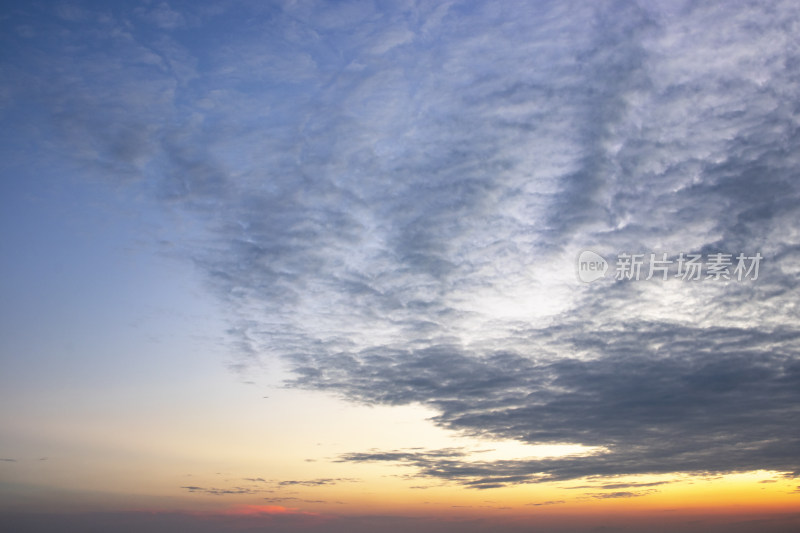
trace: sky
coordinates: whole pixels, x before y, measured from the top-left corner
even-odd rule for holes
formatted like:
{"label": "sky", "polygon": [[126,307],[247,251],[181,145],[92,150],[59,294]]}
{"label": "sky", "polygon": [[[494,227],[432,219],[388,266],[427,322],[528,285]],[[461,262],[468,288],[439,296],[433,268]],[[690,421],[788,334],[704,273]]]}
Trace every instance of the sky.
{"label": "sky", "polygon": [[800,4],[793,1],[247,1],[35,1],[2,3],[0,30],[0,527],[10,531],[374,532],[572,532],[791,532],[800,527]]}

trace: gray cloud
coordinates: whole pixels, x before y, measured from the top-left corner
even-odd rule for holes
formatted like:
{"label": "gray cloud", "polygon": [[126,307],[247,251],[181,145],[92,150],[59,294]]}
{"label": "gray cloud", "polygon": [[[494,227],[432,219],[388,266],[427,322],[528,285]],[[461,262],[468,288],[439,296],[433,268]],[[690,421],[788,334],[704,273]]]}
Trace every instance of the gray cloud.
{"label": "gray cloud", "polygon": [[617,492],[603,493],[596,493],[591,496],[597,499],[608,499],[629,498],[641,496],[652,493],[653,491],[632,492],[624,491],[615,491]]}
{"label": "gray cloud", "polygon": [[566,487],[572,489],[596,488],[609,489],[636,488],[643,487],[649,487],[662,485],[670,483],[669,481],[659,481],[661,482],[639,483],[609,483],[598,485],[600,486],[587,485],[571,487]]}
{"label": "gray cloud", "polygon": [[294,485],[307,486],[317,486],[337,484],[341,482],[350,482],[354,479],[346,478],[318,478],[320,479],[304,480],[286,480],[278,482],[278,486],[290,486]]}
{"label": "gray cloud", "polygon": [[182,488],[192,493],[201,493],[220,496],[223,495],[255,494],[265,492],[272,492],[258,489],[244,487],[222,488],[208,488],[196,486],[182,486]]}
{"label": "gray cloud", "polygon": [[[513,354],[498,354],[478,359],[451,347],[379,357],[369,354],[343,361],[325,372],[306,377],[318,388],[345,390],[361,401],[393,404],[418,402],[430,405],[442,414],[433,420],[445,427],[484,436],[514,439],[533,444],[572,442],[605,447],[607,452],[590,456],[530,461],[467,462],[459,453],[449,454],[446,461],[422,453],[352,454],[344,459],[356,461],[393,461],[414,464],[426,475],[456,480],[471,486],[572,478],[593,475],[753,470],[798,471],[797,450],[800,443],[787,421],[798,419],[800,368],[794,356],[799,334],[791,329],[767,332],[730,329],[667,328],[662,325],[634,323],[631,328],[616,333],[576,331],[557,335],[576,351],[590,350],[598,354],[592,359],[562,358],[544,362]],[[642,348],[642,338],[660,345],[659,354]],[[772,346],[768,354],[762,348],[767,341]]]}
{"label": "gray cloud", "polygon": [[[233,495],[248,495],[266,493],[274,493],[285,488],[295,486],[310,487],[329,486],[343,483],[359,481],[352,478],[322,478],[303,480],[269,480],[259,477],[252,477],[242,479],[255,485],[248,486],[213,487],[187,486],[180,487],[191,493],[200,493],[218,496]],[[295,500],[307,503],[320,503],[312,500],[302,500],[295,497],[271,496],[264,499],[276,502]]]}
{"label": "gray cloud", "polygon": [[552,501],[547,501],[543,502],[526,504],[526,505],[533,506],[543,506],[556,505],[565,503],[565,501],[563,500],[550,500]]}
{"label": "gray cloud", "polygon": [[325,500],[315,500],[303,499],[296,497],[271,497],[269,498],[264,498],[264,500],[273,503],[284,503],[289,502],[293,504],[300,503],[332,503]]}

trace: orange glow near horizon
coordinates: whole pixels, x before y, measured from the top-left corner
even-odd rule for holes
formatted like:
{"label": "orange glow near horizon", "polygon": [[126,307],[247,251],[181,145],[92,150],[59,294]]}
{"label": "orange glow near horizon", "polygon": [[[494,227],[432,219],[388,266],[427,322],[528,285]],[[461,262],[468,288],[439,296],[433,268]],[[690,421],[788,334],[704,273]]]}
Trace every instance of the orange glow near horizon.
{"label": "orange glow near horizon", "polygon": [[[318,487],[292,492],[295,503],[291,506],[256,503],[264,497],[248,497],[248,503],[222,506],[218,509],[191,513],[201,516],[230,516],[249,517],[287,515],[323,520],[349,516],[370,516],[427,517],[445,521],[489,518],[496,520],[524,523],[533,519],[545,523],[567,517],[574,521],[588,524],[595,520],[646,520],[661,516],[676,520],[699,516],[712,520],[725,520],[739,517],[769,515],[774,516],[788,516],[800,511],[800,492],[796,490],[796,481],[771,472],[751,472],[711,477],[689,476],[630,476],[623,478],[595,478],[567,482],[526,485],[480,491],[453,485],[441,485],[422,490],[390,483],[380,487],[370,484],[370,491],[354,489],[355,484],[345,487]],[[204,496],[198,502],[221,504],[220,497]]]}
{"label": "orange glow near horizon", "polygon": [[222,514],[231,515],[247,516],[268,515],[274,515],[293,514],[314,516],[318,516],[318,514],[304,511],[297,509],[274,505],[238,505],[225,509]]}
{"label": "orange glow near horizon", "polygon": [[[760,471],[716,476],[670,475],[583,479],[568,481],[520,485],[484,490],[469,489],[455,484],[433,484],[425,488],[413,488],[427,481],[421,479],[411,480],[394,476],[328,486],[293,487],[282,492],[241,496],[243,503],[231,504],[231,497],[193,493],[192,508],[215,506],[213,513],[244,515],[285,514],[316,516],[329,515],[378,515],[389,514],[405,516],[432,515],[443,517],[518,516],[556,515],[566,513],[580,515],[608,514],[630,516],[667,512],[679,515],[697,513],[716,515],[726,514],[787,513],[800,510],[800,492],[796,490],[797,481],[777,473]],[[280,499],[291,501],[289,505],[261,502]]]}

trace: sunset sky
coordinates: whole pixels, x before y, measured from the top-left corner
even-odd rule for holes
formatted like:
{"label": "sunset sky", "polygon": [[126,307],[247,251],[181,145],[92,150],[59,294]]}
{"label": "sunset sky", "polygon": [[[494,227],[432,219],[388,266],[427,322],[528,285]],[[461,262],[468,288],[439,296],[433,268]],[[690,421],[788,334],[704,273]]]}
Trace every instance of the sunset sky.
{"label": "sunset sky", "polygon": [[355,533],[532,532],[797,532],[800,524],[800,2],[558,1],[214,1],[64,2],[28,0],[0,8],[0,530],[36,533],[54,531]]}

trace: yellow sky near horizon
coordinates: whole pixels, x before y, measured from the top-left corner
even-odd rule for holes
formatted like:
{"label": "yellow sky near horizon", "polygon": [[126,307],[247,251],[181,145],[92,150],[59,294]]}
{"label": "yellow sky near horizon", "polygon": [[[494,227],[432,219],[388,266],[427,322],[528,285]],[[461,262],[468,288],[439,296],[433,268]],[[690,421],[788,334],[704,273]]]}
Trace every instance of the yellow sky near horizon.
{"label": "yellow sky near horizon", "polygon": [[[201,417],[182,414],[178,403],[148,410],[137,404],[138,415],[111,410],[55,411],[53,419],[5,421],[21,451],[19,460],[0,463],[5,509],[74,510],[84,507],[221,512],[243,506],[273,505],[299,512],[346,514],[359,513],[518,515],[549,513],[635,513],[667,510],[737,513],[765,511],[788,512],[800,505],[797,480],[768,471],[728,474],[631,475],[521,484],[481,490],[421,475],[411,464],[341,462],[342,454],[372,451],[458,448],[468,452],[467,461],[505,460],[603,452],[574,445],[532,446],[510,441],[493,441],[471,438],[436,426],[428,419],[436,413],[420,406],[357,406],[323,393],[244,385],[232,374],[217,374],[214,383],[205,382],[202,388],[213,386],[216,394],[206,400]],[[291,411],[275,407],[293,405]]]}

